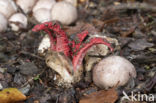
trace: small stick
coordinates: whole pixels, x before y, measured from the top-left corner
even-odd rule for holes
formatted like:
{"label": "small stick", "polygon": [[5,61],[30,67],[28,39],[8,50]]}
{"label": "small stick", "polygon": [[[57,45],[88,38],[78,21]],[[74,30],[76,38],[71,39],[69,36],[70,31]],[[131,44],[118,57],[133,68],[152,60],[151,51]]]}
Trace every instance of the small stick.
{"label": "small stick", "polygon": [[32,57],[34,57],[40,59],[40,60],[44,60],[44,59],[32,53],[24,51],[20,51],[21,54],[28,55]]}

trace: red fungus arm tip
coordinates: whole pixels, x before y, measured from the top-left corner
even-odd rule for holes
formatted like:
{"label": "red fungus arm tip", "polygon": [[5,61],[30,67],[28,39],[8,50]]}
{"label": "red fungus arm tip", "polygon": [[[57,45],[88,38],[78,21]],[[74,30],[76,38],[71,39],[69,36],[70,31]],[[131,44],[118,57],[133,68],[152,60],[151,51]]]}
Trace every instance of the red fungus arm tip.
{"label": "red fungus arm tip", "polygon": [[74,69],[74,71],[78,69],[80,66],[84,57],[87,52],[87,50],[93,46],[94,45],[99,44],[103,44],[109,47],[112,52],[113,50],[113,49],[110,44],[103,39],[101,38],[91,38],[88,43],[84,44],[82,48],[79,50],[77,54],[73,56],[73,61],[72,61]]}
{"label": "red fungus arm tip", "polygon": [[39,24],[35,26],[32,30],[33,31],[39,31],[43,30],[44,31],[49,35],[51,44],[51,49],[56,51],[59,52],[63,52],[66,56],[70,56],[70,49],[68,45],[68,39],[65,32],[61,29],[60,25],[56,22],[52,23],[53,22],[44,22],[46,23]]}
{"label": "red fungus arm tip", "polygon": [[83,41],[88,34],[88,31],[83,31],[82,33],[78,34],[77,35],[78,38],[80,43]]}

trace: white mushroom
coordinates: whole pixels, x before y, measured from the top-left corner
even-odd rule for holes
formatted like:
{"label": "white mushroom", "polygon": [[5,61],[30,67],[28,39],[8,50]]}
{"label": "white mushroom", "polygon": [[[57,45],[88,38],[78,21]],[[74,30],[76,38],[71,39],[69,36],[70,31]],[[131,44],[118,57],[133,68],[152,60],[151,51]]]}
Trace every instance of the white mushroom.
{"label": "white mushroom", "polygon": [[30,12],[37,1],[38,0],[17,0],[16,2],[17,6],[18,4],[22,10],[26,13]]}
{"label": "white mushroom", "polygon": [[48,66],[59,74],[55,79],[56,79],[56,84],[59,86],[63,86],[67,87],[67,88],[72,86],[72,84],[76,83],[81,80],[82,77],[83,67],[81,64],[80,68],[76,71],[74,73],[73,68],[72,61],[62,53],[61,53],[54,51],[49,51],[46,56],[46,63]]}
{"label": "white mushroom", "polygon": [[40,53],[44,53],[44,51],[48,49],[49,47],[50,49],[50,39],[48,35],[45,35],[42,40],[40,44],[39,43],[38,52]]}
{"label": "white mushroom", "polygon": [[27,18],[24,14],[20,13],[17,13],[13,15],[9,18],[9,25],[10,25],[12,30],[14,31],[18,31],[20,29],[25,29],[27,26]]}
{"label": "white mushroom", "polygon": [[41,9],[37,9],[34,13],[33,11],[33,15],[38,22],[42,23],[48,21],[52,20],[51,19],[50,14],[50,10],[49,10],[45,8],[39,8]]}
{"label": "white mushroom", "polygon": [[0,32],[2,32],[6,30],[7,28],[7,21],[6,17],[2,14],[0,12]]}
{"label": "white mushroom", "polygon": [[33,13],[34,12],[39,9],[41,8],[45,8],[49,10],[51,9],[56,2],[55,0],[39,0],[36,4],[33,9]]}
{"label": "white mushroom", "polygon": [[77,6],[77,0],[63,0],[70,3],[74,6]]}
{"label": "white mushroom", "polygon": [[17,11],[17,8],[12,0],[0,0],[0,13],[2,14],[7,18],[8,18],[14,13]]}
{"label": "white mushroom", "polygon": [[51,16],[52,20],[57,20],[61,22],[62,24],[67,25],[68,25],[74,22],[77,18],[77,9],[72,5],[70,5],[72,4],[64,1],[62,1],[57,3],[53,6],[53,7],[51,11]]}
{"label": "white mushroom", "polygon": [[118,56],[112,56],[108,57],[102,60],[94,67],[93,72],[93,81],[95,84],[96,85],[101,88],[107,88],[112,87],[118,84],[118,86],[122,86],[126,84],[131,77],[136,77],[136,72],[135,68],[132,63],[131,63],[126,59],[122,57]]}

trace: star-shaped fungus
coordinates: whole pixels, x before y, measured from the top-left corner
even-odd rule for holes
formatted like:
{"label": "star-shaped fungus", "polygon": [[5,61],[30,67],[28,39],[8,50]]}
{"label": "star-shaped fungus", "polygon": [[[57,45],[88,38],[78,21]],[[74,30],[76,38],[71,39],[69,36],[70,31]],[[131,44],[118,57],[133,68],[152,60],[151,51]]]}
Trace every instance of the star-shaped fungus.
{"label": "star-shaped fungus", "polygon": [[85,40],[87,39],[85,39],[89,33],[88,31],[84,31],[81,33],[75,35],[72,39],[67,37],[66,33],[62,30],[58,22],[44,22],[46,23],[39,24],[35,26],[35,27],[31,30],[36,32],[38,31],[42,31],[46,32],[49,36],[51,45],[51,50],[58,52],[60,52],[64,53],[64,55],[68,57],[72,62],[73,68],[75,72],[78,69],[82,63],[84,57],[88,49],[89,49],[94,45],[99,44],[103,44],[109,47],[112,52],[113,50],[113,49],[110,44],[104,38],[96,37]]}

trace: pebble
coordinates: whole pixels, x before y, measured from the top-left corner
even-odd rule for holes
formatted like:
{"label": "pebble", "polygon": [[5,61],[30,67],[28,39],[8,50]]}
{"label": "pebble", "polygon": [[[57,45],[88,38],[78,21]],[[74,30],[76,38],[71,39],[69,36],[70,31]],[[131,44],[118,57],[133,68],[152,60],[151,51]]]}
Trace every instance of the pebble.
{"label": "pebble", "polygon": [[16,73],[14,77],[14,78],[13,82],[17,84],[17,85],[21,85],[25,83],[26,81],[26,80],[25,76],[21,75],[20,73]]}
{"label": "pebble", "polygon": [[31,87],[30,84],[28,84],[24,87],[19,89],[22,93],[26,95],[27,93],[28,95],[28,91],[29,92]]}
{"label": "pebble", "polygon": [[4,89],[3,88],[2,84],[0,82],[0,90]]}
{"label": "pebble", "polygon": [[9,57],[3,53],[1,51],[0,53],[0,62],[4,63],[8,61],[9,59]]}
{"label": "pebble", "polygon": [[39,71],[39,70],[35,64],[30,62],[31,63],[26,63],[19,66],[20,70],[21,73],[28,76],[33,76],[33,75],[38,73]]}
{"label": "pebble", "polygon": [[144,50],[144,49],[154,46],[154,44],[152,43],[150,43],[144,39],[139,39],[137,40],[132,42],[127,46],[130,47],[132,50],[137,51]]}
{"label": "pebble", "polygon": [[6,68],[4,68],[0,67],[0,72],[3,73],[8,69]]}
{"label": "pebble", "polygon": [[0,80],[4,80],[4,76],[1,72],[0,75]]}

